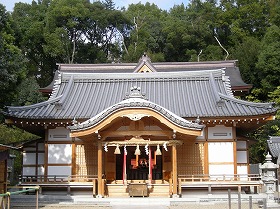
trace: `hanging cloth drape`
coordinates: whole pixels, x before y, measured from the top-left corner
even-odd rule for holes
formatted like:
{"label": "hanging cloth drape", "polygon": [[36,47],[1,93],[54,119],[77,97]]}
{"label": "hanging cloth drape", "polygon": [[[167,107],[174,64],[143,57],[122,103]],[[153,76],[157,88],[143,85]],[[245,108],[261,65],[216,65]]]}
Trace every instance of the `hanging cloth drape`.
{"label": "hanging cloth drape", "polygon": [[126,159],[127,151],[125,146],[124,145],[123,159],[123,185],[126,181]]}
{"label": "hanging cloth drape", "polygon": [[149,178],[148,178],[151,183],[152,180],[152,162],[151,153],[151,149],[149,145]]}

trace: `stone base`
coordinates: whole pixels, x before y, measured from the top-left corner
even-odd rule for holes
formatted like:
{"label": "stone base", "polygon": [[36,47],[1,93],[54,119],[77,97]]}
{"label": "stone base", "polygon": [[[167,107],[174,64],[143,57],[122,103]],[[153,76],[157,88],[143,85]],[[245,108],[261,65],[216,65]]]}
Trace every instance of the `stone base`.
{"label": "stone base", "polygon": [[279,209],[280,207],[280,205],[276,203],[270,203],[268,204],[267,205],[267,209]]}
{"label": "stone base", "polygon": [[173,193],[172,198],[180,198],[180,195],[176,194],[174,194]]}

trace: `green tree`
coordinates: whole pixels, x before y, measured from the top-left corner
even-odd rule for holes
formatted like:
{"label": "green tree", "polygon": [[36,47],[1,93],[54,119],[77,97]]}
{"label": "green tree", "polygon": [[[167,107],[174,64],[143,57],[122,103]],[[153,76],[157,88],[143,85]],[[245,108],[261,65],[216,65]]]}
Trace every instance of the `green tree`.
{"label": "green tree", "polygon": [[164,20],[167,16],[167,12],[160,9],[154,4],[147,3],[144,5],[140,3],[136,4],[131,4],[125,12],[126,17],[132,22],[133,26],[131,30],[129,30],[129,35],[130,39],[125,43],[127,46],[127,50],[125,54],[123,59],[127,62],[136,61],[142,56],[144,52],[148,52],[149,56],[154,57],[153,61],[163,61],[163,54],[164,44],[163,29]]}
{"label": "green tree", "polygon": [[224,45],[225,43],[226,37],[221,36],[221,26],[218,18],[222,10],[216,6],[216,1],[209,1],[193,0],[186,8],[183,4],[181,5],[175,6],[170,10],[170,14],[167,21],[164,24],[164,33],[166,37],[165,54],[167,61],[196,61],[219,60],[226,58],[226,53],[220,45]]}
{"label": "green tree", "polygon": [[280,28],[275,25],[270,26],[267,31],[262,41],[261,47],[261,51],[259,55],[257,65],[256,64],[258,71],[258,76],[260,79],[260,86],[263,90],[263,100],[266,100],[268,92],[274,91],[276,87],[280,85],[279,75],[280,73],[280,50],[279,52],[280,44]]}
{"label": "green tree", "polygon": [[260,51],[261,43],[257,38],[251,37],[245,37],[243,41],[241,42],[236,43],[231,53],[233,58],[237,59],[240,67],[240,71],[243,79],[246,83],[250,84],[254,84],[254,88],[259,88],[260,79],[256,67],[256,63],[258,62],[258,58]]}
{"label": "green tree", "polygon": [[19,46],[26,58],[27,62],[28,76],[35,76],[40,86],[42,87],[46,86],[51,82],[56,65],[57,62],[63,62],[58,57],[54,57],[49,54],[45,52],[44,48],[45,40],[44,31],[46,15],[48,8],[50,4],[51,0],[41,0],[39,1],[33,1],[32,4],[22,3],[16,3],[12,15],[14,22],[15,22],[16,38],[17,45]]}
{"label": "green tree", "polygon": [[20,106],[29,105],[41,102],[46,100],[48,98],[44,98],[41,92],[39,92],[39,88],[40,88],[35,78],[34,77],[30,77],[23,80],[16,89],[16,93],[15,98],[12,103],[13,106]]}
{"label": "green tree", "polygon": [[47,13],[46,19],[45,38],[44,51],[54,57],[60,57],[64,62],[69,63],[74,63],[78,42],[83,42],[83,35],[84,27],[83,22],[86,22],[89,12],[88,7],[90,3],[86,0],[56,0],[51,3]]}
{"label": "green tree", "polygon": [[16,86],[21,82],[25,75],[25,60],[21,53],[21,51],[15,44],[15,40],[13,28],[13,24],[10,16],[8,12],[6,11],[4,6],[0,3],[0,63],[0,109],[2,109],[5,105],[9,105],[14,98]]}

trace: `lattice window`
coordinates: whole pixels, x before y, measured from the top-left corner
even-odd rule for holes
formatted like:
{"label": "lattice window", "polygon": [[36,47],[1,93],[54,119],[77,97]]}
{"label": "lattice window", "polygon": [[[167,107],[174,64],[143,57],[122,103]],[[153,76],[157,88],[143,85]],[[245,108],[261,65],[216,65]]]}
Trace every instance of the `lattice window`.
{"label": "lattice window", "polygon": [[97,175],[97,146],[92,144],[84,144],[80,145],[76,145],[76,175]]}
{"label": "lattice window", "polygon": [[178,172],[179,175],[189,175],[204,174],[204,144],[202,143],[184,143],[183,145],[179,146],[177,146],[177,150]]}

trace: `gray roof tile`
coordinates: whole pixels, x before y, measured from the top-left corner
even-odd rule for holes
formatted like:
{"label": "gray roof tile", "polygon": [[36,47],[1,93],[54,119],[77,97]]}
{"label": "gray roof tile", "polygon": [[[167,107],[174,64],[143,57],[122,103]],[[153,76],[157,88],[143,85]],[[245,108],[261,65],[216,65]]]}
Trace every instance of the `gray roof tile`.
{"label": "gray roof tile", "polygon": [[146,97],[149,101],[169,110],[178,116],[186,118],[201,117],[216,117],[253,116],[274,113],[276,110],[271,103],[255,103],[239,100],[233,97],[229,80],[223,69],[215,69],[217,70],[196,71],[137,73],[88,73],[66,72],[62,71],[55,83],[54,90],[49,100],[38,104],[22,107],[8,107],[7,115],[20,118],[29,118],[40,119],[44,118],[53,119],[89,119],[108,108],[122,101],[132,86],[140,87],[142,92],[146,93]]}
{"label": "gray roof tile", "polygon": [[[270,136],[268,140],[267,141],[269,149],[271,153],[274,158],[278,158],[280,155],[280,137],[278,136]],[[278,160],[279,162],[279,159]]]}

